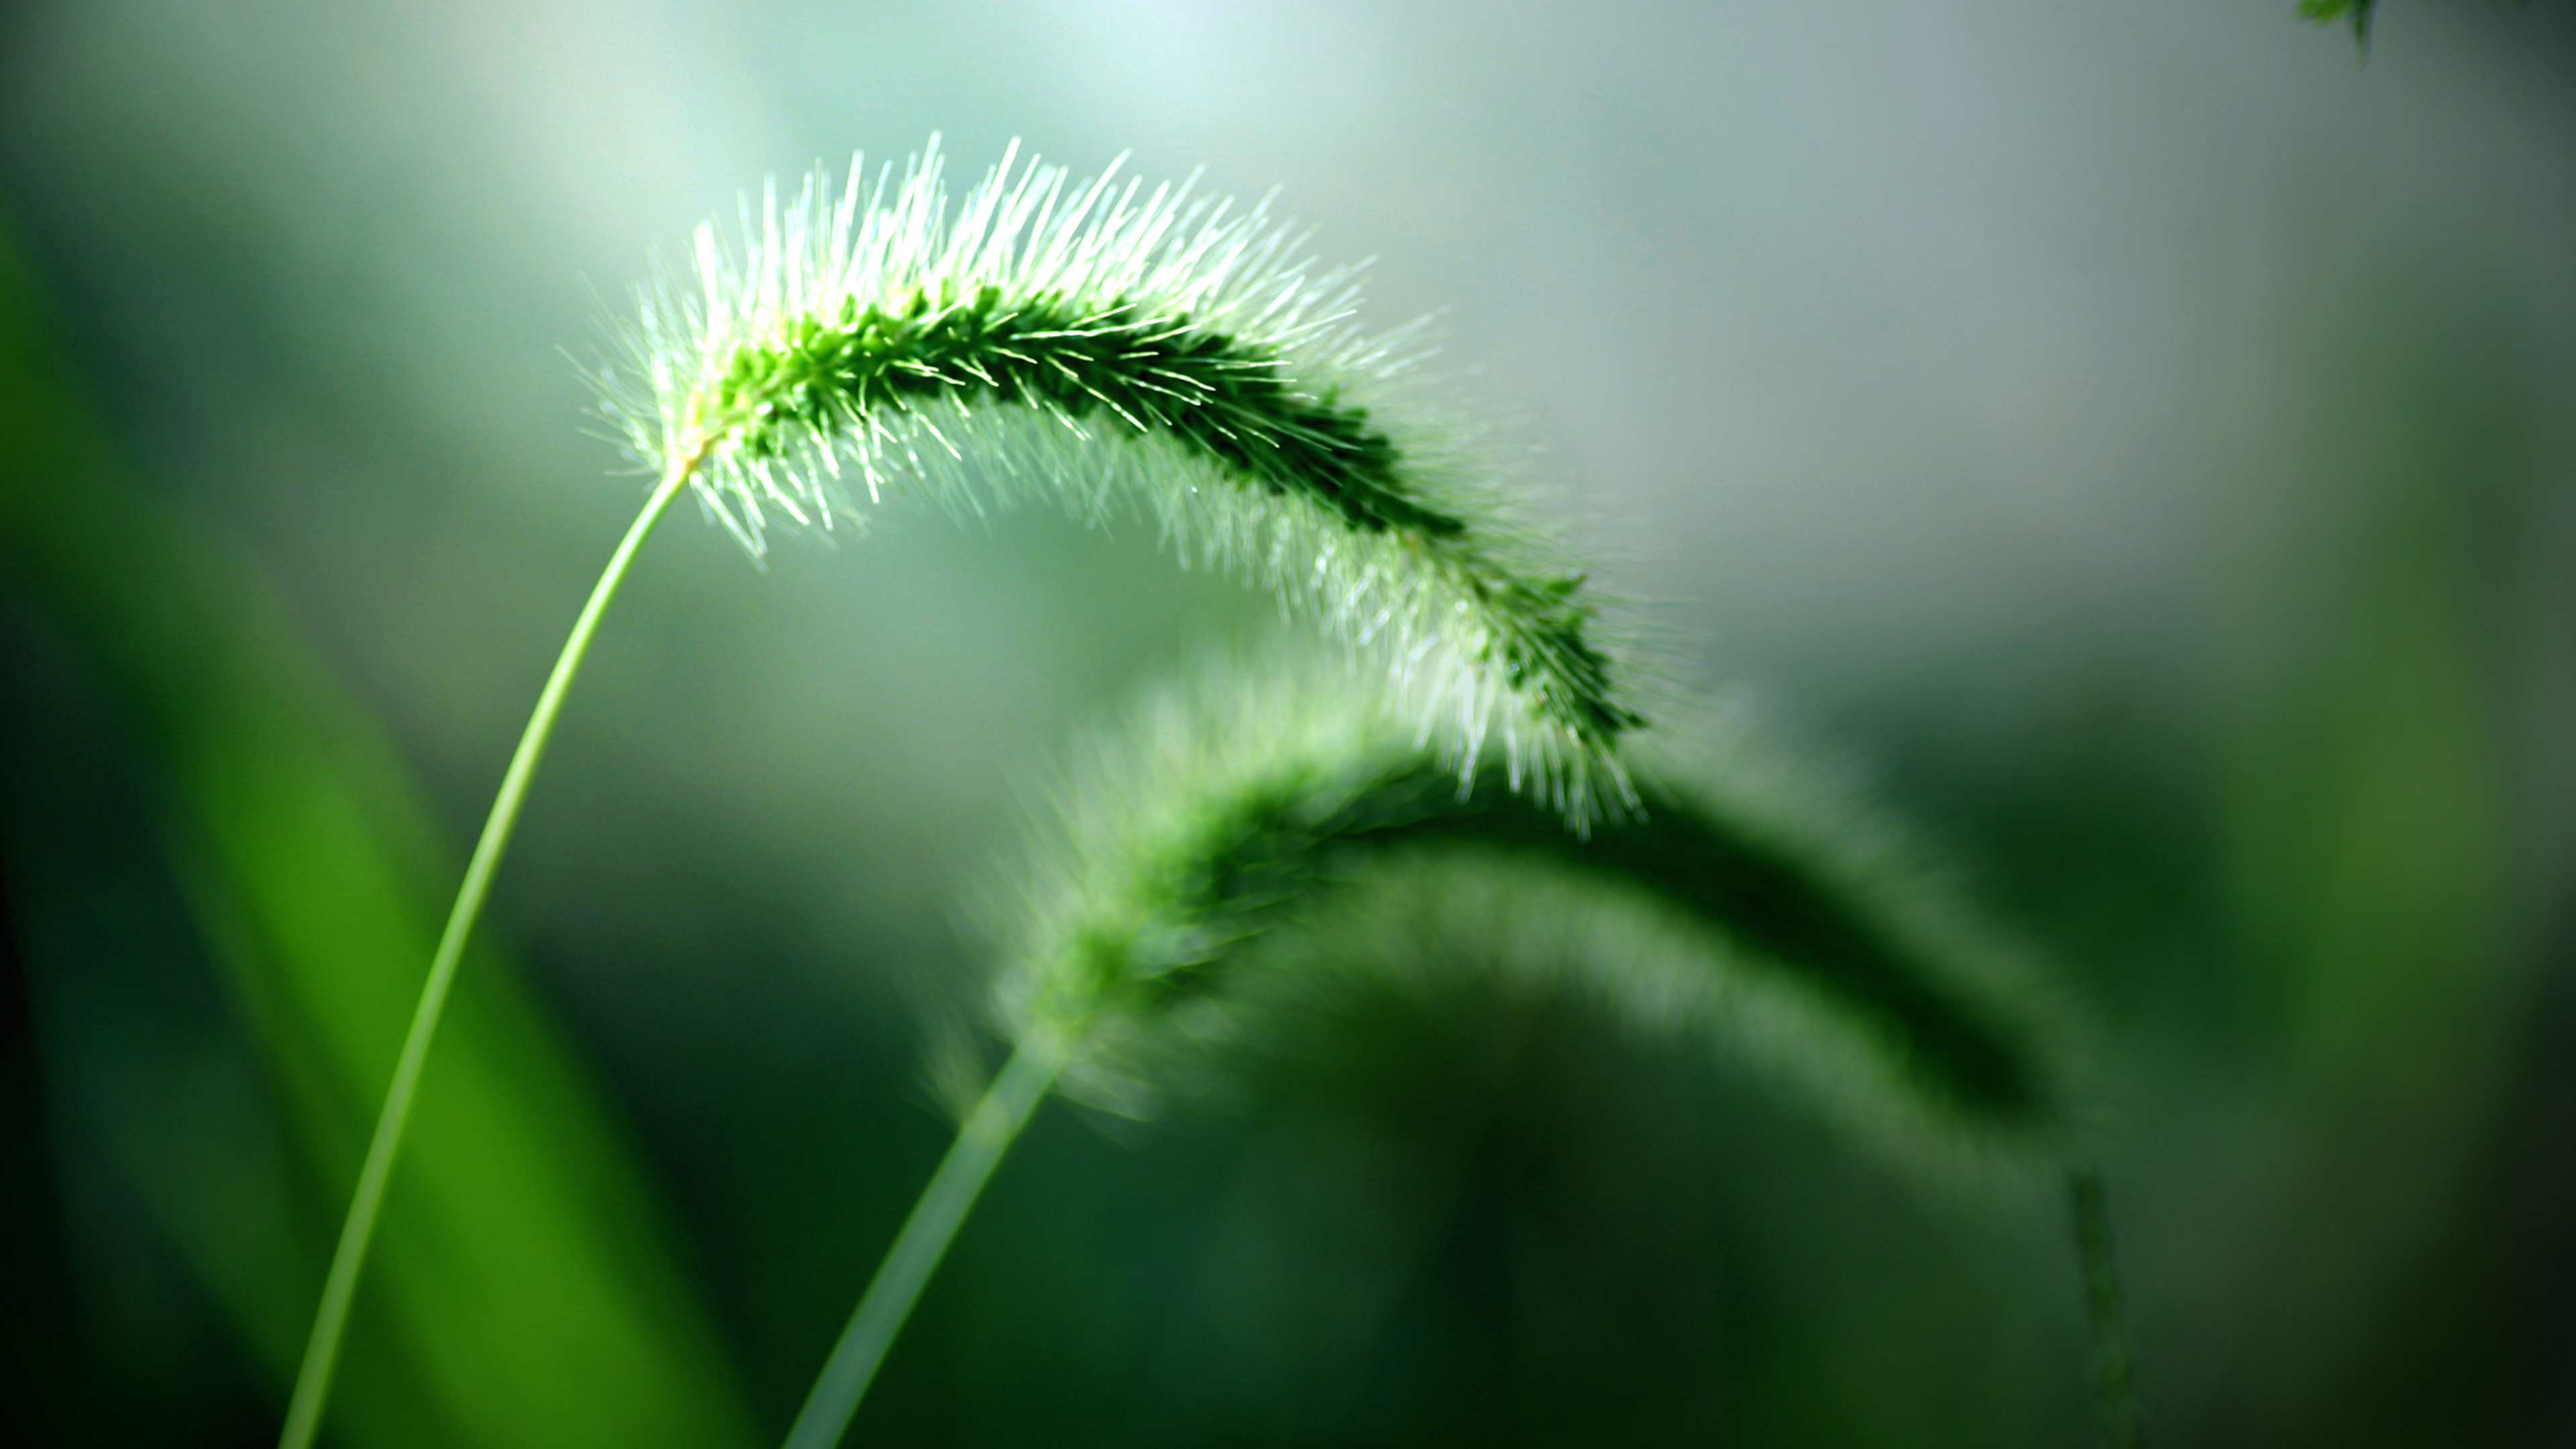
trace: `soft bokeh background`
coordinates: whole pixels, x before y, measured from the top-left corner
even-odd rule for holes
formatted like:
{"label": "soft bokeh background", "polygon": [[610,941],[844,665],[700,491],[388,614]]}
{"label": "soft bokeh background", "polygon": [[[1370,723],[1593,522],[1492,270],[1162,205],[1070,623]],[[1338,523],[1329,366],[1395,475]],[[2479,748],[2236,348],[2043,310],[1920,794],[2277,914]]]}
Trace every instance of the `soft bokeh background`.
{"label": "soft bokeh background", "polygon": [[[24,0],[0,10],[0,197],[14,361],[0,433],[0,845],[8,963],[0,1087],[0,1431],[14,1443],[266,1443],[406,986],[366,992],[341,957],[417,959],[547,660],[640,488],[582,428],[584,359],[631,281],[762,174],[945,143],[972,170],[1018,136],[1051,158],[1281,195],[1329,258],[1371,257],[1377,318],[1439,312],[1460,389],[1548,443],[1535,469],[1704,682],[1754,698],[1775,736],[1910,816],[2062,970],[2102,1025],[2101,1132],[2161,1444],[2576,1444],[2576,126],[2576,9],[2388,0],[2367,62],[2284,0],[1880,0],[1857,4],[842,4],[603,0],[306,5]],[[1272,627],[1267,603],[1159,559],[1145,528],[1091,535],[1036,514],[970,530],[899,509],[864,543],[780,549],[765,573],[692,521],[659,536],[584,679],[502,884],[459,1034],[433,1070],[404,1249],[377,1269],[337,1428],[349,1444],[753,1443],[775,1437],[944,1136],[920,1023],[978,969],[958,915],[1049,757],[1198,647]],[[858,1423],[866,1441],[936,1444],[2078,1444],[2086,1433],[2078,1287],[2052,1206],[1925,1191],[1723,1065],[1628,1041],[1579,1011],[1505,996],[1355,1003],[1331,1042],[1249,1071],[1237,1099],[1139,1126],[1051,1107],[996,1184]]]}

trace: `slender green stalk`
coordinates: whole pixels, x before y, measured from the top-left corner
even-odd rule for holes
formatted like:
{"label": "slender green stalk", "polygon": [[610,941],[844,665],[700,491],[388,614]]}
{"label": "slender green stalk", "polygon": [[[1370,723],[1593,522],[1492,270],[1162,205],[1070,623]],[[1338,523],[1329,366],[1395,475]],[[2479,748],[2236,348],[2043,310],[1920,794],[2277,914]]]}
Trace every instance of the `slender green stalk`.
{"label": "slender green stalk", "polygon": [[2068,1168],[2069,1197],[2095,1343],[2092,1370],[2099,1438],[2105,1449],[2139,1449],[2144,1439],[2134,1379],[2134,1354],[2114,1258],[2105,1192],[2098,1168],[2088,1162],[2077,1162]]}
{"label": "slender green stalk", "polygon": [[970,1115],[906,1221],[831,1354],[785,1442],[785,1449],[836,1449],[891,1344],[991,1174],[1054,1083],[1062,1062],[1060,1054],[1025,1044],[1015,1051]]}
{"label": "slender green stalk", "polygon": [[528,787],[600,621],[646,537],[695,472],[703,449],[686,454],[665,473],[610,559],[562,648],[515,750],[471,858],[433,958],[391,1080],[338,1241],[280,1437],[280,1449],[308,1449],[316,1438],[359,1279],[432,1042],[442,1017],[464,949],[523,807]]}

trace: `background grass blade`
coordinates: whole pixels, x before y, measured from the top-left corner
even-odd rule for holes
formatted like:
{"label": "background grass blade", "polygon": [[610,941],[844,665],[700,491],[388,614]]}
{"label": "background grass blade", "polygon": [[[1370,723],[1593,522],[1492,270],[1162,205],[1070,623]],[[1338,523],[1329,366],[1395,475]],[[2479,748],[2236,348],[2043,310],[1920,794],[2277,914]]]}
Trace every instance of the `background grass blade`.
{"label": "background grass blade", "polygon": [[[319,1279],[331,1205],[343,1200],[434,935],[437,886],[449,869],[416,793],[366,721],[336,690],[256,575],[137,483],[43,332],[33,280],[15,254],[0,249],[0,424],[13,444],[0,459],[0,553],[24,602],[71,637],[132,719],[162,802],[165,846],[260,1064],[282,1151],[268,1163],[189,1151],[184,1083],[139,1081],[101,1127],[111,1155],[254,1357],[284,1383]],[[749,1443],[748,1419],[706,1322],[662,1246],[650,1193],[562,1042],[498,959],[470,963],[387,1214],[331,1436],[349,1445],[721,1445]],[[80,969],[32,950],[38,974]]]}

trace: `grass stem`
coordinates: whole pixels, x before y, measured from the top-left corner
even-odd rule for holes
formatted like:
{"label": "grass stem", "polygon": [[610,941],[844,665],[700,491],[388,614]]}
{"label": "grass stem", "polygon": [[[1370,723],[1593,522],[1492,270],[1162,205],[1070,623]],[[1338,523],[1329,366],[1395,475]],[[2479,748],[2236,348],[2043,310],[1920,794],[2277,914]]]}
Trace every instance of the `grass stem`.
{"label": "grass stem", "polygon": [[2134,1378],[2134,1352],[2114,1258],[2105,1191],[2099,1169],[2088,1162],[2073,1165],[2068,1172],[2069,1196],[2095,1346],[2091,1368],[2100,1443],[2107,1449],[2141,1449],[2143,1432]]}
{"label": "grass stem", "polygon": [[378,1117],[328,1273],[279,1441],[280,1449],[309,1449],[317,1435],[360,1277],[430,1049],[446,1005],[463,952],[521,812],[528,788],[600,621],[646,537],[695,472],[703,449],[674,465],[655,488],[602,572],[556,661],[507,768],[439,940]]}
{"label": "grass stem", "polygon": [[992,1172],[1052,1086],[1062,1063],[1059,1055],[1025,1045],[1016,1050],[961,1127],[956,1138],[904,1224],[827,1361],[785,1441],[785,1449],[836,1449],[885,1355]]}

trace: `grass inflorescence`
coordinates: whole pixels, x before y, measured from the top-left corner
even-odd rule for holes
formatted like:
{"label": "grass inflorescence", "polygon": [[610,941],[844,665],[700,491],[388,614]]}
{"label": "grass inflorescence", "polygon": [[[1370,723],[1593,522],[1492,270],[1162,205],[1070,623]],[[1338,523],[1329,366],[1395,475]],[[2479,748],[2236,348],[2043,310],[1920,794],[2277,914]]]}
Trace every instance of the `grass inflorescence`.
{"label": "grass inflorescence", "polygon": [[[1141,1106],[1172,1068],[1172,1050],[1237,1039],[1231,1019],[1300,984],[1254,978],[1378,971],[1402,959],[1491,954],[1580,981],[1619,1015],[1659,1030],[1695,1023],[1740,1040],[1749,1025],[1796,1038],[1770,1054],[1823,1059],[1785,1062],[1866,1115],[1902,1119],[1881,1136],[1964,1134],[1985,1142],[2052,1142],[2066,1115],[2059,1022],[2031,972],[1932,875],[1910,864],[1876,824],[1778,804],[1785,791],[1669,752],[1635,765],[1642,809],[1579,836],[1491,772],[1463,784],[1365,683],[1318,662],[1231,667],[1157,700],[1131,729],[1101,744],[1060,793],[1055,818],[998,908],[1008,944],[996,1002],[1007,1034],[1061,1055],[1069,1088],[1113,1107]],[[1449,912],[1425,894],[1463,884],[1473,903]],[[1482,941],[1419,941],[1435,920]],[[1412,883],[1396,898],[1351,911],[1391,879]],[[1469,862],[1460,873],[1423,868],[1450,857]]]}
{"label": "grass inflorescence", "polygon": [[757,553],[778,519],[827,530],[904,485],[962,513],[1029,499],[1054,501],[1091,523],[1142,510],[1190,560],[1249,573],[1317,615],[1332,633],[1383,651],[1423,727],[1458,773],[1476,769],[1489,735],[1500,734],[1505,774],[1580,822],[1633,805],[1618,746],[1645,722],[1580,571],[1570,566],[1501,488],[1502,458],[1413,387],[1425,349],[1418,326],[1371,334],[1355,321],[1356,271],[1318,268],[1268,213],[1173,185],[1143,192],[1111,171],[1078,185],[1062,170],[1007,157],[951,210],[935,146],[901,174],[854,165],[838,188],[819,172],[783,207],[772,190],[745,220],[738,256],[708,226],[695,239],[695,284],[648,295],[634,363],[612,395],[634,449],[659,470],[687,465],[707,511]]}

